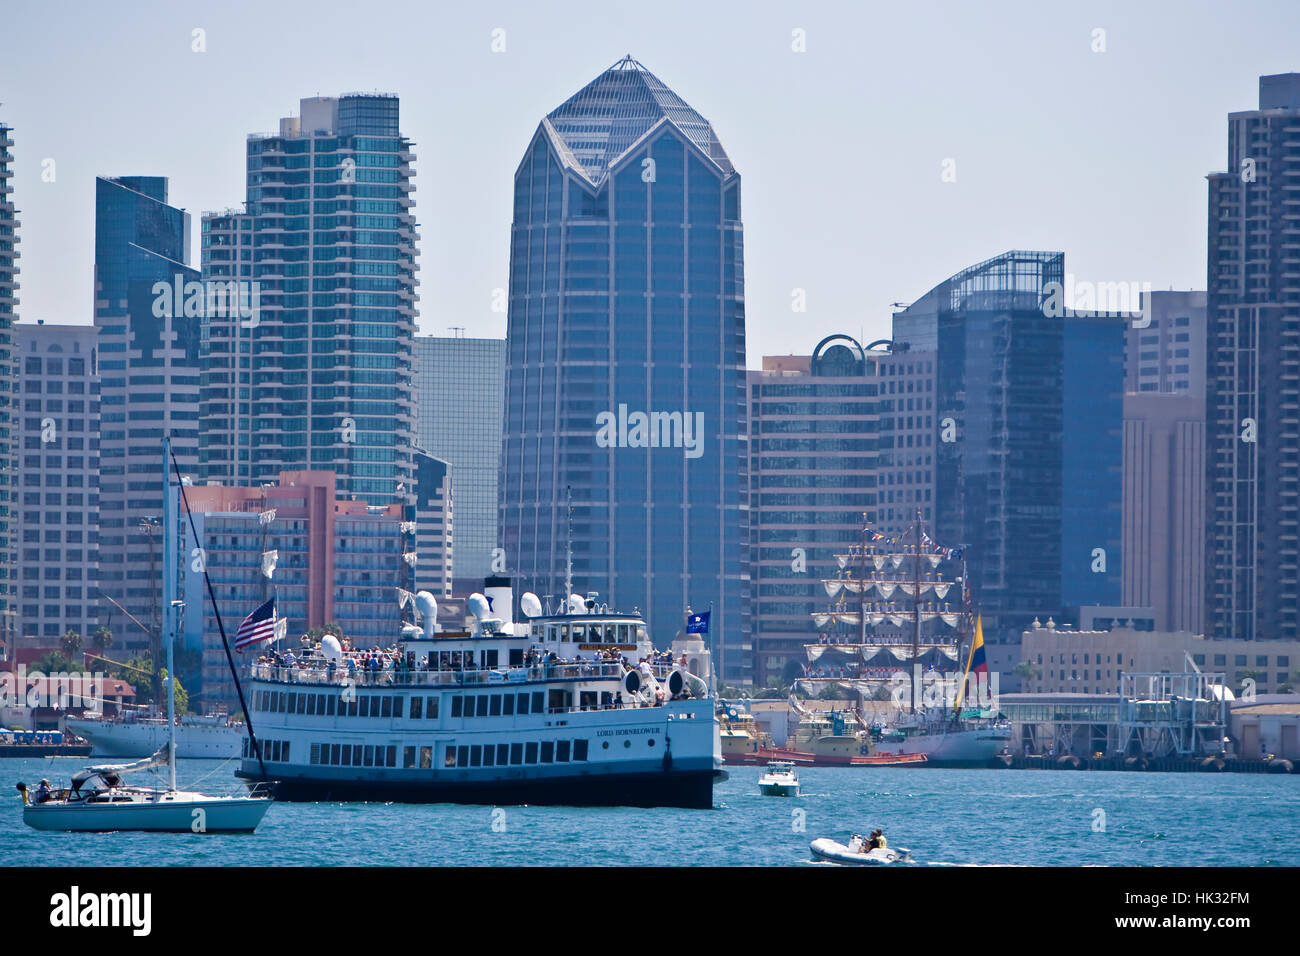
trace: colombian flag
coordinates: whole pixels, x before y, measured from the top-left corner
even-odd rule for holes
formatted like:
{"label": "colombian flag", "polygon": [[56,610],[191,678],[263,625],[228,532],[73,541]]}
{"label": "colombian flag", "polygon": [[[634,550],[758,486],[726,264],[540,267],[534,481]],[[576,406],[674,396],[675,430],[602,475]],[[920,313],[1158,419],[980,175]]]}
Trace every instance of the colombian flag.
{"label": "colombian flag", "polygon": [[956,708],[960,709],[970,674],[984,674],[987,681],[988,666],[985,654],[984,641],[982,631],[982,618],[977,615],[977,621],[970,651],[966,670],[957,699]]}

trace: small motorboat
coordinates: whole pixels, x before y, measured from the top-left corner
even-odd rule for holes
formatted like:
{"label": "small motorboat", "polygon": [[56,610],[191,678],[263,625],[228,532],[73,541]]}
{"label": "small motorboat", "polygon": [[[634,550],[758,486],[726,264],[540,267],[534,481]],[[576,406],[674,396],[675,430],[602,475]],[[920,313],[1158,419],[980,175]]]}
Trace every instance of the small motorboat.
{"label": "small motorboat", "polygon": [[798,796],[800,792],[799,781],[792,762],[786,761],[774,761],[769,763],[765,771],[759,778],[759,788],[762,795],[769,796]]}
{"label": "small motorboat", "polygon": [[811,842],[810,849],[814,860],[847,865],[884,865],[894,863],[912,862],[910,852],[904,848],[878,848],[863,852],[862,848],[864,841],[860,835],[854,835],[847,846],[828,838],[820,838]]}

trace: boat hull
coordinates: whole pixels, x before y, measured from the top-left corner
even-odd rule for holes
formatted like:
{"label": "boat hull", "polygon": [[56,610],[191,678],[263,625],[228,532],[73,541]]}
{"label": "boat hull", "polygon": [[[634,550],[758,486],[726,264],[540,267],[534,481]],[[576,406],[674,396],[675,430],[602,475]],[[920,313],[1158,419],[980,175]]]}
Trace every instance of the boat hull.
{"label": "boat hull", "polygon": [[760,784],[760,793],[765,796],[788,797],[800,796],[799,784]]}
{"label": "boat hull", "polygon": [[990,760],[1009,744],[1011,737],[1010,728],[980,728],[939,733],[910,735],[901,741],[880,740],[875,745],[878,753],[896,755],[925,754],[929,766],[987,766]]}
{"label": "boat hull", "polygon": [[[335,779],[301,776],[278,779],[270,785],[273,796],[278,800],[294,802],[342,801],[349,802],[455,803],[459,804],[666,807],[707,810],[713,806],[713,785],[727,777],[726,771],[711,769],[686,769],[624,774],[613,773],[505,779],[424,781]],[[251,783],[259,777],[242,769],[235,774]]]}
{"label": "boat hull", "polygon": [[910,861],[910,856],[907,850],[899,848],[874,849],[866,853],[852,851],[846,846],[828,838],[821,838],[811,842],[810,849],[813,859],[824,862],[831,862],[843,865],[876,866]]}
{"label": "boat hull", "polygon": [[37,830],[67,832],[101,832],[124,831],[216,833],[253,833],[272,802],[266,799],[242,798],[215,798],[208,800],[106,804],[45,804],[24,806],[23,822]]}
{"label": "boat hull", "polygon": [[[68,730],[90,741],[93,756],[120,757],[143,757],[155,752],[169,739],[167,723],[134,723],[69,717],[65,720]],[[182,723],[176,727],[177,757],[185,759],[231,759],[239,756],[242,742],[246,735],[242,727],[188,724]]]}
{"label": "boat hull", "polygon": [[877,753],[865,755],[819,754],[782,748],[772,748],[743,755],[737,759],[736,763],[752,765],[766,765],[774,760],[788,761],[799,766],[814,767],[868,767],[891,766],[924,766],[928,758],[923,754],[891,754]]}

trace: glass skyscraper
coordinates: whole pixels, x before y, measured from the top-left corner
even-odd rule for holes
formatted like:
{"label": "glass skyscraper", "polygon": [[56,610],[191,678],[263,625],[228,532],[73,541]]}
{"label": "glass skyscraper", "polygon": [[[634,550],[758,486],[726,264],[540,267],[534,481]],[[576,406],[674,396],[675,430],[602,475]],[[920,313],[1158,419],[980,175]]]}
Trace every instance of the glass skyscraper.
{"label": "glass skyscraper", "polygon": [[542,119],[515,174],[508,317],[505,425],[502,444],[500,521],[508,571],[541,596],[563,594],[567,543],[572,541],[574,589],[624,610],[641,609],[661,645],[682,628],[687,605],[698,613],[712,606],[711,647],[723,681],[735,683],[749,679],[747,447],[741,180],[709,123],[639,63],[627,56]]}
{"label": "glass skyscraper", "polygon": [[209,307],[203,321],[201,477],[209,481],[244,485],[274,482],[282,470],[310,469],[335,471],[339,496],[387,505],[414,481],[413,343],[415,324],[415,231],[411,142],[400,134],[396,96],[353,94],[302,99],[300,116],[282,119],[278,134],[251,134],[247,141],[247,209],[208,215],[203,220],[202,263],[205,282],[235,283],[240,308]]}
{"label": "glass skyscraper", "polygon": [[473,590],[482,590],[484,577],[492,573],[493,551],[499,547],[497,533],[498,486],[504,388],[505,339],[423,336],[415,337],[415,372],[419,448],[449,465],[448,477],[455,504],[455,545],[454,574]]}
{"label": "glass skyscraper", "polygon": [[[159,282],[173,290],[198,279],[198,272],[188,266],[190,214],[168,204],[166,177],[96,178],[95,305],[101,393],[99,545],[100,590],[148,626],[161,622],[161,535],[157,520],[162,514],[161,440],[169,434],[181,470],[193,469],[197,451],[199,319],[174,308],[175,296],[159,300]],[[105,602],[104,609],[111,617],[116,647],[147,648],[150,638]],[[76,547],[83,532],[90,547],[96,530],[68,527],[59,530],[60,543]]]}
{"label": "glass skyscraper", "polygon": [[[1060,252],[1011,251],[961,271],[894,316],[894,342],[938,353],[935,410],[935,538],[948,545],[965,545],[972,596],[990,640],[1013,639],[1036,617],[1055,615],[1083,603],[1119,604],[1124,319],[1087,313],[1059,316],[1047,305],[1054,292],[1058,299],[1065,285],[1064,256]],[[1104,571],[1093,571],[1095,549],[1105,551]]]}

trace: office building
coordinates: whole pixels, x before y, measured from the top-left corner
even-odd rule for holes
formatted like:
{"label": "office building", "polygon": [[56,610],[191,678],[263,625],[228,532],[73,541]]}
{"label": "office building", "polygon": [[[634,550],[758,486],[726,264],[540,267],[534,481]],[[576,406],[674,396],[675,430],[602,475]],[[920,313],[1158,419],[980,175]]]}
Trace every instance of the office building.
{"label": "office building", "polygon": [[1142,315],[1133,317],[1127,326],[1125,392],[1191,395],[1204,399],[1206,364],[1206,293],[1202,291],[1164,291],[1142,293]]}
{"label": "office building", "polygon": [[[335,474],[327,471],[283,472],[274,484],[256,488],[208,485],[185,488],[198,537],[197,543],[182,509],[183,556],[202,546],[227,638],[232,639],[240,621],[270,596],[275,596],[278,615],[286,619],[284,647],[296,647],[301,634],[336,623],[355,647],[389,646],[399,638],[400,624],[396,587],[409,584],[409,569],[401,557],[405,553],[401,505],[374,506],[338,497]],[[181,563],[184,601],[184,645],[202,653],[202,699],[206,705],[236,704],[234,689],[203,575],[188,561]],[[262,556],[276,551],[276,564],[270,579],[262,571]]]}
{"label": "office building", "polygon": [[[459,562],[457,543],[458,509],[453,509],[452,467],[449,463],[417,449],[415,454],[416,478],[414,489],[414,504],[408,506],[407,520],[413,520],[416,525],[414,552],[417,556],[414,572],[414,591],[428,590],[440,600],[453,597],[453,575]],[[465,597],[483,587],[482,580],[477,580],[459,596]]]}
{"label": "office building", "polygon": [[764,357],[762,370],[748,372],[750,399],[750,461],[751,574],[755,684],[762,686],[785,681],[802,670],[786,668],[807,661],[804,645],[819,640],[812,614],[826,610],[827,596],[821,579],[835,577],[839,568],[836,557],[861,544],[864,526],[872,522],[878,509],[879,405],[875,353],[869,355],[856,340],[846,335],[830,335],[818,343],[811,356]]}
{"label": "office building", "polygon": [[559,597],[565,589],[566,554],[571,544],[574,590],[597,592],[615,608],[645,613],[654,639],[665,647],[683,626],[686,610],[712,610],[710,640],[720,683],[736,685],[750,680],[749,555],[744,292],[741,179],[710,123],[630,56],[615,64],[541,120],[515,173],[508,316],[505,418],[500,486],[500,523],[507,568],[524,589]]}
{"label": "office building", "polygon": [[1220,638],[1300,640],[1300,442],[1295,441],[1300,422],[1300,203],[1300,73],[1260,77],[1258,109],[1228,114],[1228,169],[1210,175],[1207,280],[1206,476],[1206,633]]}
{"label": "office building", "polygon": [[1122,453],[1123,316],[1053,310],[1065,285],[1064,256],[1059,252],[1011,251],[956,273],[893,317],[894,346],[936,352],[935,539],[965,549],[973,603],[982,614],[986,638],[1012,642],[1042,608],[1075,609],[1084,604],[1119,604]]}
{"label": "office building", "polygon": [[100,383],[97,362],[97,330],[91,325],[26,324],[15,325],[23,409],[20,421],[19,549],[20,643],[23,648],[58,648],[63,635],[74,630],[82,637],[84,650],[93,650],[91,638],[100,621],[109,619],[100,606],[98,574],[99,565]]}
{"label": "office building", "polygon": [[151,636],[130,620],[128,614],[150,629],[161,627],[161,519],[163,500],[162,439],[168,435],[181,470],[190,474],[197,460],[199,387],[199,318],[184,306],[186,284],[198,281],[198,272],[188,266],[190,214],[167,203],[168,185],[166,177],[96,177],[95,308],[101,392],[100,473],[100,591],[105,597],[106,622],[115,634],[115,648],[133,651],[149,649]]}
{"label": "office building", "polygon": [[483,578],[495,572],[491,566],[498,543],[498,487],[504,395],[505,339],[421,335],[415,338],[415,380],[417,399],[418,447],[450,465],[449,479],[455,497],[455,575],[480,590]]}
{"label": "office building", "polygon": [[412,356],[416,309],[414,192],[411,142],[400,134],[398,98],[386,95],[352,94],[302,99],[299,116],[282,119],[277,133],[249,135],[246,150],[248,188],[245,210],[210,214],[203,219],[202,265],[205,283],[234,294],[215,295],[203,318],[201,479],[229,484],[257,484],[274,480],[281,470],[334,470],[340,495],[382,505],[395,501],[397,485],[413,482],[414,410]]}

